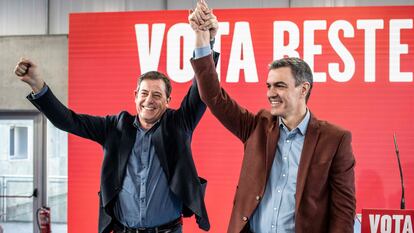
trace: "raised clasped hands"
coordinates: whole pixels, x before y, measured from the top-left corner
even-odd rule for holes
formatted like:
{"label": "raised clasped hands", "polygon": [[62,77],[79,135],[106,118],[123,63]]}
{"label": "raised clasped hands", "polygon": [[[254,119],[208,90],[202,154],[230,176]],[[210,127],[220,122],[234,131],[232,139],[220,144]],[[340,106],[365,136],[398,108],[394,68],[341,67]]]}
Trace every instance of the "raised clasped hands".
{"label": "raised clasped hands", "polygon": [[195,9],[190,11],[188,18],[189,23],[191,27],[195,32],[197,36],[196,46],[202,46],[209,43],[209,41],[213,39],[217,33],[218,28],[218,24],[217,17],[213,14],[213,10],[209,8],[205,0],[198,1]]}

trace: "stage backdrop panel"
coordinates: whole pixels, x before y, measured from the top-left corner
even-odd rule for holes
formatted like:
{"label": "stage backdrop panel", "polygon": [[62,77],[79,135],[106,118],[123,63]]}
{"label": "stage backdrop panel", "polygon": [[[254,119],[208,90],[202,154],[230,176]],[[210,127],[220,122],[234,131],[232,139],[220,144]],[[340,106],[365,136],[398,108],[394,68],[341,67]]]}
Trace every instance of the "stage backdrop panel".
{"label": "stage backdrop panel", "polygon": [[[219,69],[221,85],[241,104],[253,112],[270,107],[266,97],[266,82],[268,65],[272,60],[286,56],[297,56],[305,59],[313,69],[315,82],[309,104],[311,110],[318,118],[328,120],[352,131],[356,166],[357,212],[364,208],[398,208],[401,193],[400,182],[392,135],[396,131],[405,177],[407,208],[414,208],[414,143],[414,126],[412,117],[414,100],[413,80],[414,64],[414,53],[413,6],[396,7],[366,7],[214,10],[221,24],[214,48],[221,53]],[[189,60],[192,55],[194,36],[187,22],[187,11],[148,11],[146,12],[94,13],[71,14],[70,19],[69,50],[69,106],[77,112],[98,115],[116,114],[123,109],[135,114],[134,92],[138,75],[149,70],[157,70],[167,73],[173,82],[171,108],[177,108],[190,85],[193,74]],[[206,202],[211,222],[211,232],[226,232],[241,165],[243,145],[232,135],[207,111],[195,132],[192,146],[199,175],[208,179]],[[69,232],[96,232],[98,221],[98,194],[102,149],[98,144],[70,135],[69,140],[69,175],[68,216]],[[185,220],[184,232],[201,232],[196,225],[194,219]]]}

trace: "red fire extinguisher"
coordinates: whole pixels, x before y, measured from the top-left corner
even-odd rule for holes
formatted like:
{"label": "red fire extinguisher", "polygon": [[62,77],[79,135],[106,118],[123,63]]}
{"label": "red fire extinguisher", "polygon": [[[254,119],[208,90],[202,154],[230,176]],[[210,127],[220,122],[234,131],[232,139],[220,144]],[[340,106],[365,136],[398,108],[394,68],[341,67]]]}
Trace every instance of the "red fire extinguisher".
{"label": "red fire extinguisher", "polygon": [[51,233],[51,223],[50,208],[48,207],[42,207],[37,210],[37,222],[40,232],[41,233]]}

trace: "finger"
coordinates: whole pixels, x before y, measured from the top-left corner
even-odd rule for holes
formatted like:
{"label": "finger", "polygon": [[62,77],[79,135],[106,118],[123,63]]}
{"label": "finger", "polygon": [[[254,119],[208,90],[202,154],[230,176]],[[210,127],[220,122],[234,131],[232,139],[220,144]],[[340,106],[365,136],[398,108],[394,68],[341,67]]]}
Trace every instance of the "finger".
{"label": "finger", "polygon": [[206,31],[209,29],[207,28],[203,25],[202,25],[198,27],[199,30]]}
{"label": "finger", "polygon": [[20,58],[20,59],[19,63],[30,64],[28,65],[33,65],[32,61],[26,58],[22,58],[24,57]]}
{"label": "finger", "polygon": [[189,20],[189,23],[192,28],[194,26],[198,28],[199,24],[198,25],[197,19],[194,18],[194,19]]}
{"label": "finger", "polygon": [[19,75],[20,76],[22,76],[26,74],[27,73],[27,69],[23,69],[20,67],[16,67],[15,69],[15,73]]}
{"label": "finger", "polygon": [[188,21],[189,21],[193,20],[194,16],[193,12],[195,12],[191,9],[189,10],[188,11],[189,15],[188,13]]}
{"label": "finger", "polygon": [[193,30],[197,30],[198,29],[198,25],[193,21],[190,21],[190,26]]}
{"label": "finger", "polygon": [[17,66],[14,71],[14,73],[18,76],[24,76],[25,74],[25,72],[21,72],[18,68]]}
{"label": "finger", "polygon": [[214,15],[213,10],[214,9],[210,9],[209,12],[209,13],[212,17],[216,19],[217,17]]}
{"label": "finger", "polygon": [[213,22],[213,25],[211,27],[212,29],[217,31],[219,26],[217,21]]}
{"label": "finger", "polygon": [[17,68],[19,67],[17,66],[15,67],[13,72],[17,75],[20,75],[20,73]]}
{"label": "finger", "polygon": [[210,17],[211,17],[211,10],[210,9],[206,9],[202,11],[204,12],[204,14]]}
{"label": "finger", "polygon": [[34,68],[35,66],[33,62],[32,62],[28,59],[21,58],[18,64],[18,66],[23,67],[21,68],[27,69],[33,66]]}
{"label": "finger", "polygon": [[200,12],[201,10],[202,14],[209,17],[210,11],[211,10],[207,7],[202,5],[200,7]]}
{"label": "finger", "polygon": [[26,71],[31,65],[29,63],[25,62],[19,62],[17,66],[25,70]]}
{"label": "finger", "polygon": [[26,74],[24,73],[23,73],[16,71],[15,74],[20,77],[24,76]]}
{"label": "finger", "polygon": [[210,19],[211,16],[207,14],[202,10],[200,11],[200,15],[203,20],[206,20]]}
{"label": "finger", "polygon": [[198,25],[202,24],[201,23],[198,16],[197,15],[200,10],[199,11],[198,5],[197,7],[193,12],[191,16],[191,20],[192,20]]}
{"label": "finger", "polygon": [[200,25],[204,24],[204,20],[202,18],[200,14],[200,11],[196,11],[195,14],[197,20],[197,24]]}
{"label": "finger", "polygon": [[202,6],[206,9],[208,9],[208,7],[207,3],[203,0],[202,0],[199,2],[201,6]]}
{"label": "finger", "polygon": [[23,65],[19,65],[21,66],[17,66],[16,69],[17,70],[23,73],[27,71],[28,67]]}
{"label": "finger", "polygon": [[216,27],[217,27],[218,23],[218,22],[215,16],[213,16],[213,17],[206,21],[203,25],[205,27],[209,29]]}
{"label": "finger", "polygon": [[203,25],[199,25],[203,28],[206,29],[210,29],[212,25],[212,22],[210,20],[206,21]]}

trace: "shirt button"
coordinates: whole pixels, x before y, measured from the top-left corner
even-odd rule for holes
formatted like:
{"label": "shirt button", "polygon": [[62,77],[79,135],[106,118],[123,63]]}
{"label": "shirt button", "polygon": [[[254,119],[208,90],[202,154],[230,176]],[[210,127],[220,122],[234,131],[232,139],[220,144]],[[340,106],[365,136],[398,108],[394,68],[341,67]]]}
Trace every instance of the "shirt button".
{"label": "shirt button", "polygon": [[275,206],[274,208],[275,212],[277,209]]}
{"label": "shirt button", "polygon": [[282,190],[277,190],[278,193],[282,192],[280,191]]}
{"label": "shirt button", "polygon": [[290,140],[286,140],[287,143],[290,143]]}
{"label": "shirt button", "polygon": [[274,228],[275,228],[275,225],[272,224],[271,227]]}
{"label": "shirt button", "polygon": [[287,174],[282,174],[283,177],[287,176],[285,175]]}
{"label": "shirt button", "polygon": [[244,216],[243,215],[242,219],[245,223],[246,222],[248,221],[248,217]]}
{"label": "shirt button", "polygon": [[258,201],[262,198],[258,195],[256,197],[257,202]]}
{"label": "shirt button", "polygon": [[283,160],[287,160],[287,157],[286,156],[282,157],[285,159]]}

